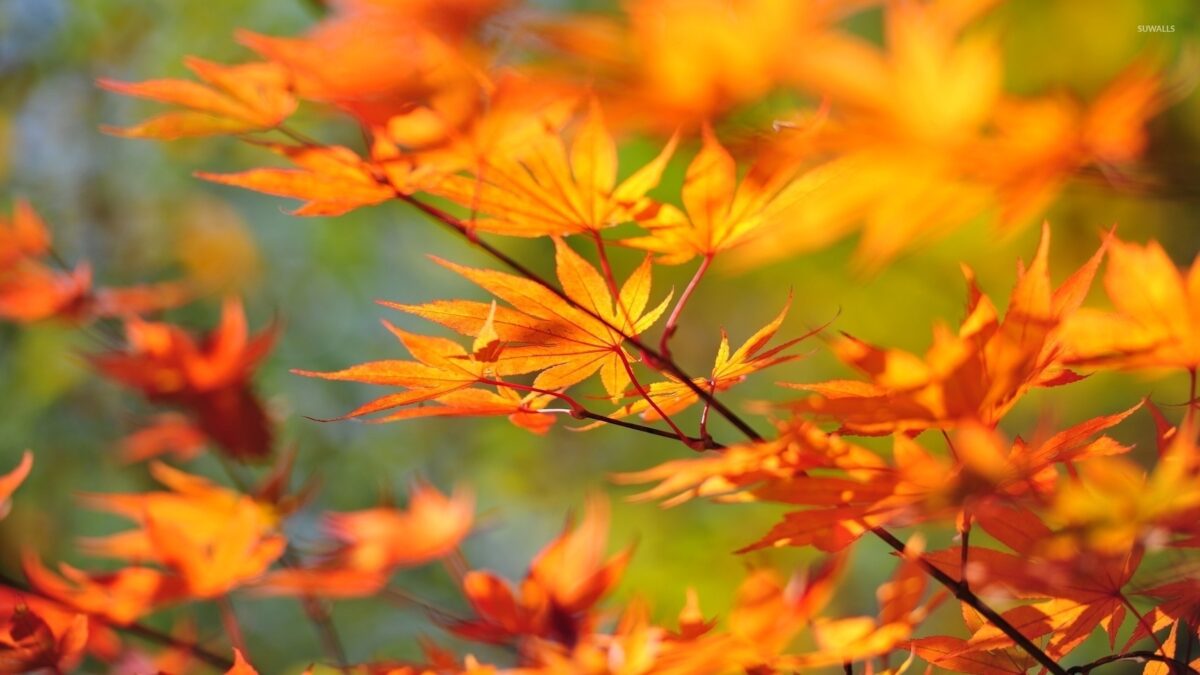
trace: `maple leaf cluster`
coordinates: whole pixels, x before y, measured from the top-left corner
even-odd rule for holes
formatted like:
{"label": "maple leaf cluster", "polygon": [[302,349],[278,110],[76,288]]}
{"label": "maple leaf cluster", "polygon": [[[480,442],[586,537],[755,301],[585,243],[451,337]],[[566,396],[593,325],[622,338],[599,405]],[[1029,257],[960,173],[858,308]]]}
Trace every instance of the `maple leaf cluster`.
{"label": "maple leaf cluster", "polygon": [[[977,27],[994,3],[630,0],[618,16],[534,11],[512,0],[340,0],[302,36],[238,35],[258,60],[230,65],[189,58],[194,80],[100,81],[104,89],[174,107],[135,126],[105,130],[119,136],[165,140],[227,135],[278,156],[280,164],[199,178],[301,201],[295,215],[328,217],[395,201],[421,213],[496,261],[480,268],[435,258],[433,263],[479,287],[473,299],[409,298],[380,304],[457,334],[451,338],[383,323],[403,350],[329,372],[293,367],[303,377],[384,387],[384,394],[331,418],[392,422],[429,417],[504,417],[528,432],[548,435],[565,418],[603,444],[618,430],[678,441],[690,454],[614,477],[643,487],[633,501],[777,504],[781,517],[767,532],[748,536],[740,553],[783,547],[816,548],[820,560],[789,576],[757,563],[745,574],[724,617],[706,615],[691,589],[674,620],[660,621],[645,601],[615,594],[634,549],[608,553],[609,505],[598,496],[534,557],[518,581],[470,564],[461,545],[478,527],[473,491],[414,481],[404,506],[387,497],[351,512],[319,503],[319,476],[294,477],[296,452],[279,441],[284,412],[259,392],[256,371],[271,356],[281,322],[252,332],[241,298],[224,298],[216,326],[204,334],[156,314],[202,297],[184,281],[125,288],[93,287],[89,264],[67,265],[52,247],[48,228],[25,201],[0,226],[0,320],[20,324],[54,320],[87,331],[124,327],[84,356],[97,375],[135,394],[153,414],[113,447],[123,463],[146,463],[154,490],[79,494],[80,507],[121,517],[127,529],[78,540],[79,553],[108,563],[48,565],[32,545],[20,551],[24,581],[0,576],[0,673],[67,672],[95,662],[118,672],[184,673],[204,667],[246,675],[259,647],[239,623],[234,603],[281,596],[299,603],[323,651],[308,656],[348,673],[779,673],[829,667],[899,675],[916,663],[966,673],[1085,673],[1117,660],[1143,660],[1148,674],[1197,671],[1188,647],[1200,639],[1200,586],[1188,561],[1200,548],[1200,458],[1196,374],[1200,366],[1200,262],[1181,271],[1161,245],[1101,234],[1095,254],[1055,285],[1049,223],[1028,265],[1020,262],[1003,312],[965,264],[966,310],[957,326],[938,323],[923,354],[820,328],[785,329],[795,298],[775,288],[773,316],[739,343],[722,330],[709,369],[692,372],[671,349],[687,319],[704,310],[694,299],[715,264],[732,270],[824,247],[860,229],[858,266],[877,269],[908,249],[985,214],[1010,229],[1041,213],[1065,184],[1088,169],[1123,170],[1146,150],[1146,122],[1169,102],[1158,65],[1136,62],[1087,103],[1055,94],[1017,96],[1004,90],[999,39]],[[1016,434],[1014,410],[1037,388],[1068,390],[1093,373],[1112,370],[1188,372],[1192,387],[1176,421],[1147,397],[1133,408]],[[364,658],[379,646],[344,643],[330,605],[360,599],[416,604],[450,640],[425,640],[417,662]],[[782,382],[778,401],[727,403],[745,380],[805,356],[798,344],[819,334],[852,376],[820,382]],[[854,580],[849,556],[868,537],[889,546],[896,560],[871,612],[844,617],[837,598]],[[396,572],[439,562],[462,596],[457,611],[396,585]],[[730,119],[780,90],[806,101],[747,139],[730,133]],[[317,141],[296,119],[309,107],[359,126],[361,147]],[[886,39],[875,45],[851,34],[844,20],[881,3]],[[536,239],[553,260],[553,279],[491,237]],[[0,480],[0,515],[40,461],[30,452]],[[182,620],[167,632],[145,623],[200,606],[215,608],[219,632]],[[1154,427],[1156,456],[1138,462],[1121,436],[1133,426]],[[694,275],[680,292],[661,290],[662,268],[690,264]],[[649,157],[635,162],[621,144],[634,131],[657,139]],[[1102,633],[1111,655],[1081,662],[1080,646]],[[181,465],[212,454],[223,476]],[[1111,308],[1088,296],[1099,274]],[[625,275],[618,248],[639,257]],[[864,437],[888,437],[889,452]]]}

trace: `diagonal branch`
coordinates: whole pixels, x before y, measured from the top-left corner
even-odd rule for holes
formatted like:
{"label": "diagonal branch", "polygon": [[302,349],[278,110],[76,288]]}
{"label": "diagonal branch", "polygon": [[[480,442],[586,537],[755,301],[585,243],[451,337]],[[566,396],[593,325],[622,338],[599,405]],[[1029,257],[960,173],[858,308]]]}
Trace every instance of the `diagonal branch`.
{"label": "diagonal branch", "polygon": [[[666,339],[660,351],[653,349],[637,336],[627,334],[598,314],[567,296],[563,291],[528,267],[479,237],[473,229],[454,216],[393,187],[396,197],[461,235],[471,243],[522,276],[548,290],[573,307],[588,314],[621,336],[655,366],[664,369],[681,381],[705,403],[705,423],[709,407],[716,411],[752,441],[764,441],[763,437],[739,416],[716,398],[713,392],[698,384],[666,352]],[[964,580],[956,580],[921,557],[918,563],[928,575],[953,593],[957,598],[977,611],[1053,675],[1086,675],[1087,671],[1074,668],[1069,672],[969,589]],[[906,544],[883,527],[872,527],[872,533],[899,553],[904,554]],[[675,437],[675,434],[618,420],[587,414],[588,417],[663,436]],[[707,265],[702,264],[692,282],[697,282]],[[391,186],[386,178],[378,177],[380,184]],[[1192,388],[1194,393],[1196,377],[1192,370]],[[1111,657],[1105,663],[1119,659]],[[1096,661],[1095,668],[1103,664]],[[578,409],[572,406],[573,414]]]}
{"label": "diagonal branch", "polygon": [[[1068,671],[1061,666],[1034,642],[1022,633],[999,613],[988,605],[963,582],[955,579],[922,557],[916,561],[929,576],[952,592],[958,599],[978,612],[1053,675],[1069,675]],[[883,527],[874,527],[869,531],[903,556],[906,548],[905,543]]]}
{"label": "diagonal branch", "polygon": [[[699,385],[670,358],[651,348],[635,336],[625,334],[603,318],[578,303],[523,264],[478,237],[473,230],[451,215],[410,195],[398,194],[401,199],[464,236],[469,241],[518,273],[554,293],[566,302],[596,318],[623,337],[633,346],[658,363],[682,381],[705,402],[752,440],[761,442],[764,438],[707,390]],[[995,610],[988,605],[966,586],[943,572],[922,558],[919,563],[924,571],[987,619],[1024,651],[1028,653],[1052,675],[1068,675],[1066,670]],[[904,543],[884,528],[876,527],[871,531],[896,551],[903,553],[905,549]]]}

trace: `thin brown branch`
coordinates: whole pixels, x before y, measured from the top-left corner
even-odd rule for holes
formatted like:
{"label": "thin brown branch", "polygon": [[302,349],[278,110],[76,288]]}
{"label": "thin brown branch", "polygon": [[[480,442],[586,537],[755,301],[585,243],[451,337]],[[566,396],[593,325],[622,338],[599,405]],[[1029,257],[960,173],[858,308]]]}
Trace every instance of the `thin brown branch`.
{"label": "thin brown branch", "polygon": [[653,398],[643,386],[638,379],[623,351],[618,347],[617,355],[635,389],[654,411],[671,429],[680,440],[686,445],[692,446],[689,440],[689,436],[683,432]]}
{"label": "thin brown branch", "polygon": [[[985,603],[963,583],[947,574],[922,557],[916,561],[927,574],[954,594],[958,599],[978,612],[989,622],[1002,632],[1020,648],[1031,656],[1052,675],[1068,675],[1068,671],[1061,666],[1034,642],[1022,633],[998,612]],[[900,554],[904,554],[906,548],[904,543],[889,531],[881,527],[872,527],[871,532]]]}
{"label": "thin brown branch", "polygon": [[1166,664],[1173,675],[1200,675],[1200,672],[1188,664],[1152,651],[1133,651],[1120,654],[1105,656],[1088,663],[1068,668],[1065,672],[1069,675],[1088,675],[1091,671],[1106,665],[1122,661],[1128,661],[1143,662],[1152,661]]}

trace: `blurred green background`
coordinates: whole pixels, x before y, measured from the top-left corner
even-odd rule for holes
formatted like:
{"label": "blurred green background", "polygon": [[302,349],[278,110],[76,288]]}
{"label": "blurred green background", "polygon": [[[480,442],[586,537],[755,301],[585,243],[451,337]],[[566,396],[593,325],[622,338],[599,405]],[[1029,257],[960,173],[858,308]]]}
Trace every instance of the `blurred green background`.
{"label": "blurred green background", "polygon": [[[770,506],[719,506],[696,501],[671,510],[623,501],[634,489],[613,487],[606,477],[689,454],[677,444],[612,428],[572,434],[569,421],[540,438],[498,419],[431,419],[376,426],[350,422],[322,424],[304,418],[341,415],[377,392],[365,386],[309,380],[289,374],[289,368],[331,369],[366,360],[405,357],[378,318],[441,335],[440,330],[373,304],[375,299],[414,302],[456,297],[483,299],[482,292],[426,260],[427,253],[482,267],[493,264],[468,245],[398,204],[366,209],[333,219],[298,219],[284,214],[282,200],[203,183],[191,177],[194,170],[235,170],[260,165],[262,152],[227,139],[161,143],[115,139],[98,133],[99,124],[127,125],[158,108],[96,89],[96,77],[132,80],[185,75],[180,60],[189,53],[225,63],[249,56],[231,37],[237,27],[277,36],[299,33],[320,17],[318,8],[298,0],[0,0],[0,202],[19,195],[29,199],[52,226],[58,250],[68,261],[91,260],[102,283],[117,285],[192,273],[212,279],[215,287],[245,294],[255,328],[279,316],[283,338],[259,375],[258,386],[282,426],[283,444],[300,450],[299,474],[320,476],[319,500],[293,524],[300,542],[312,538],[318,508],[347,510],[375,504],[385,493],[404,494],[412,477],[425,477],[444,489],[467,484],[478,494],[482,528],[464,546],[469,562],[519,578],[531,557],[590,493],[609,493],[614,504],[613,547],[636,541],[637,553],[619,593],[646,596],[658,617],[672,617],[682,605],[685,585],[698,589],[706,613],[723,612],[747,565],[770,564],[787,570],[813,557],[806,551],[777,550],[745,557],[730,553],[765,532],[781,510]],[[835,327],[880,344],[925,350],[933,321],[958,322],[966,295],[957,263],[969,264],[998,305],[1006,300],[1018,258],[1029,259],[1036,244],[1036,227],[1000,239],[983,221],[904,256],[873,277],[851,272],[852,241],[733,277],[716,272],[697,292],[674,345],[680,360],[691,371],[707,371],[723,326],[737,344],[778,312],[790,290],[796,298],[784,333],[800,333],[837,315]],[[79,354],[100,348],[93,335],[50,324],[0,329],[0,467],[12,466],[25,447],[36,450],[35,470],[0,528],[0,567],[13,573],[22,546],[40,551],[45,558],[102,567],[72,551],[73,537],[111,532],[121,524],[77,507],[76,493],[146,489],[145,469],[124,467],[111,450],[146,417],[148,407],[88,372]],[[1194,0],[1016,1],[1005,3],[988,18],[1004,31],[1007,90],[1032,93],[1058,89],[1092,95],[1138,55],[1151,51],[1179,63],[1195,45],[1200,8]],[[1140,193],[1118,193],[1094,181],[1073,183],[1045,215],[1053,225],[1052,268],[1059,280],[1096,250],[1099,231],[1115,223],[1124,238],[1160,237],[1181,265],[1189,263],[1199,247],[1200,99],[1193,91],[1153,121],[1147,168],[1152,185]],[[1041,419],[1069,423],[1128,407],[1148,393],[1169,404],[1186,398],[1181,382],[1097,375],[1069,390],[1034,392],[1006,423],[1009,433],[1030,433]],[[338,602],[333,615],[354,659],[417,656],[416,635],[438,633],[420,611],[377,601]],[[235,602],[262,673],[296,672],[321,654],[294,601],[241,599]],[[733,404],[784,397],[774,381],[815,381],[847,374],[812,340],[812,357],[755,377],[725,396]],[[881,547],[864,541],[836,606],[843,612],[871,612],[875,585],[892,567]],[[445,571],[436,565],[400,574],[394,584],[460,613],[464,607]],[[553,267],[550,243],[503,240],[502,247],[545,272]],[[211,300],[169,314],[195,328],[213,325],[218,307]],[[1150,419],[1139,414],[1114,435],[1150,448]],[[659,292],[683,286],[691,268],[662,268],[655,280]],[[867,36],[880,34],[879,11],[868,11],[853,24]],[[354,137],[318,118],[309,127],[321,138]],[[663,195],[679,184],[689,150],[677,158]],[[1176,24],[1175,34],[1140,34],[1136,25]],[[186,469],[219,477],[216,462],[200,458]],[[201,612],[202,636],[217,633],[215,616]],[[187,607],[150,621],[166,629]],[[631,143],[630,156],[652,152],[650,141]],[[731,440],[730,428],[717,421],[714,435]],[[623,274],[638,258],[617,256]]]}

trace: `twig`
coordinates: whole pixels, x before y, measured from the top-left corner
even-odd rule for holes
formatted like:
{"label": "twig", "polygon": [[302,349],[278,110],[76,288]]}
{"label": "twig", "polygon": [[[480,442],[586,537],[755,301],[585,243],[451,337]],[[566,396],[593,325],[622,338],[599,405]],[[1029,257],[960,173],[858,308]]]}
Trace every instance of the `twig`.
{"label": "twig", "polygon": [[[527,385],[499,380],[481,379],[479,383],[501,387],[507,387],[517,390],[543,394],[557,398],[568,405],[568,409],[563,411],[578,419],[587,419],[613,425],[635,431],[675,440],[680,438],[672,432],[612,417],[589,410],[572,397],[562,392],[547,390]],[[723,449],[727,446],[715,441],[705,433],[700,438],[687,436],[686,440],[689,445],[702,444],[704,449]]]}
{"label": "twig", "polygon": [[[1068,671],[1061,666],[1044,651],[1009,622],[998,612],[985,603],[964,584],[947,574],[921,556],[916,561],[928,575],[948,589],[961,601],[974,609],[1008,637],[1020,648],[1027,653],[1053,675],[1068,675]],[[872,527],[871,532],[900,554],[905,554],[905,544],[889,531],[881,527]]]}
{"label": "twig", "polygon": [[1140,626],[1144,629],[1155,644],[1159,652],[1166,656],[1166,647],[1155,633],[1153,624],[1147,619],[1143,613],[1139,611],[1129,598],[1122,592],[1118,592],[1118,598],[1127,609],[1131,612],[1138,622]]}
{"label": "twig", "polygon": [[611,264],[608,257],[604,240],[599,231],[593,230],[591,234],[597,249],[598,258],[604,278],[614,301],[626,322],[632,325],[632,320],[620,299],[620,293]]}
{"label": "twig", "polygon": [[638,393],[684,444],[692,447],[688,435],[683,432],[651,396],[639,381],[628,360],[621,349],[617,348],[617,354],[631,382]]}
{"label": "twig", "polygon": [[1083,665],[1073,666],[1065,670],[1066,675],[1086,675],[1095,669],[1116,662],[1130,660],[1139,662],[1152,661],[1166,664],[1173,675],[1182,675],[1187,674],[1200,675],[1199,671],[1187,664],[1170,657],[1164,656],[1152,651],[1134,651],[1126,653],[1105,656]]}

